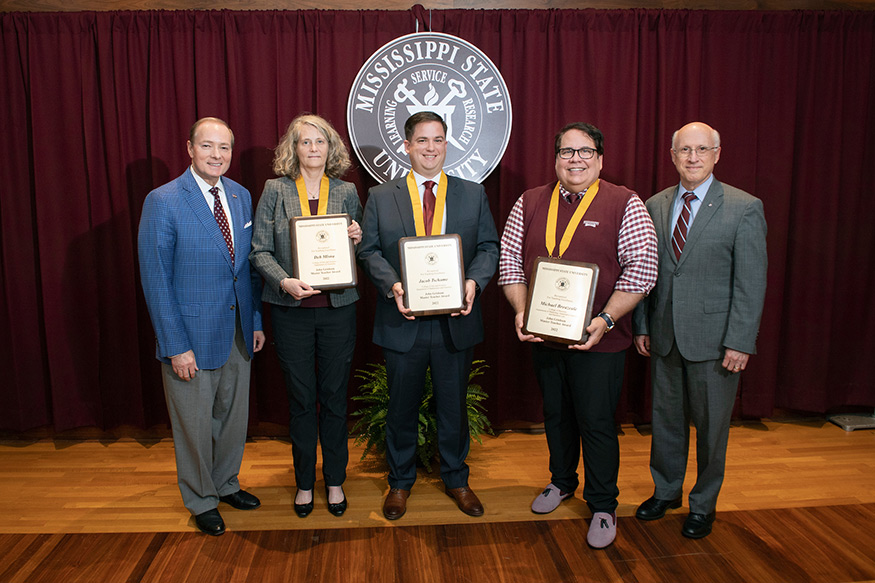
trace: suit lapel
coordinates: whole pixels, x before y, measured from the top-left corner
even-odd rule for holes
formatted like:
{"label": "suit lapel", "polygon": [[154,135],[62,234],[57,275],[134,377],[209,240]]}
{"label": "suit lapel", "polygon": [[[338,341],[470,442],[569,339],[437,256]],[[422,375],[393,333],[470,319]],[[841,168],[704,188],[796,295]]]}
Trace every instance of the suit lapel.
{"label": "suit lapel", "polygon": [[343,210],[342,201],[336,194],[332,195],[332,191],[334,191],[338,181],[334,179],[329,178],[329,197],[326,212],[328,214],[342,214]]}
{"label": "suit lapel", "polygon": [[286,218],[287,220],[297,216],[302,216],[302,211],[296,185],[292,180],[287,178],[281,181],[281,185],[282,203],[286,213]]}
{"label": "suit lapel", "polygon": [[662,254],[670,256],[672,261],[677,262],[672,246],[671,238],[673,233],[672,216],[672,205],[677,187],[667,189],[658,195],[657,203],[658,215],[654,221],[656,229],[661,229],[663,236],[658,238],[664,248]]}
{"label": "suit lapel", "polygon": [[[243,239],[245,224],[245,216],[242,201],[237,192],[235,187],[228,182],[223,180],[223,184],[232,220],[233,226],[235,246],[239,244]],[[235,260],[233,267],[235,273],[242,262]],[[230,265],[230,255],[227,251],[227,244],[225,244],[226,255]],[[237,254],[235,249],[235,259]]]}
{"label": "suit lapel", "polygon": [[460,220],[463,209],[458,190],[455,186],[455,182],[450,180],[448,175],[447,191],[445,208],[447,218],[444,232],[449,234],[458,232],[457,225]]}
{"label": "suit lapel", "polygon": [[[197,218],[202,224],[206,232],[220,251],[222,252],[230,268],[231,266],[230,252],[229,254],[226,243],[216,220],[200,189],[188,169],[182,176],[183,195]],[[226,190],[226,196],[230,197]],[[238,221],[234,220],[235,226]]]}
{"label": "suit lapel", "polygon": [[406,178],[402,179],[398,179],[395,183],[394,195],[397,208],[404,235],[402,236],[416,236],[416,231],[410,196],[407,186]]}
{"label": "suit lapel", "polygon": [[699,239],[718,210],[722,206],[723,200],[723,185],[715,179],[709,188],[696,214],[685,241],[684,250],[678,263],[682,263],[687,255],[687,250],[695,247],[695,243]]}

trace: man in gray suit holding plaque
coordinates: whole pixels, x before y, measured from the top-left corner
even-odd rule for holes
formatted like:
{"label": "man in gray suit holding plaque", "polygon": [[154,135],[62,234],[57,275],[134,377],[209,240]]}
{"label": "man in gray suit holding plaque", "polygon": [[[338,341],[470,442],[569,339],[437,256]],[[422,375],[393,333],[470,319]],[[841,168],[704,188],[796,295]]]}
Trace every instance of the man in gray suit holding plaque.
{"label": "man in gray suit holding plaque", "polygon": [[640,505],[635,516],[642,520],[662,519],[667,509],[681,507],[688,453],[690,420],[696,425],[697,479],[689,495],[690,512],[681,531],[688,538],[703,538],[711,532],[718,495],[723,481],[730,420],[740,376],[753,353],[765,297],[767,264],[766,227],[762,201],[747,193],[718,181],[712,173],[721,153],[719,132],[704,123],[694,122],[683,127],[672,136],[671,156],[680,176],[680,183],[653,196],[645,203],[656,228],[659,245],[659,275],[655,289],[635,310],[633,320],[635,346],[640,354],[651,357],[653,416],[650,468],[655,486],[654,495]]}

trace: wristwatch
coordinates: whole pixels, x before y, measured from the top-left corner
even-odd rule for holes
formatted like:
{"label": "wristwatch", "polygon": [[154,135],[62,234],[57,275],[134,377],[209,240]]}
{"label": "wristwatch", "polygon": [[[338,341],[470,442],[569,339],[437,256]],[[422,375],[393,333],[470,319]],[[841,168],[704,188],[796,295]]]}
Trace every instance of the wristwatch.
{"label": "wristwatch", "polygon": [[610,331],[614,328],[615,324],[614,320],[609,314],[605,312],[600,312],[597,317],[601,318],[606,322],[607,326],[606,333]]}

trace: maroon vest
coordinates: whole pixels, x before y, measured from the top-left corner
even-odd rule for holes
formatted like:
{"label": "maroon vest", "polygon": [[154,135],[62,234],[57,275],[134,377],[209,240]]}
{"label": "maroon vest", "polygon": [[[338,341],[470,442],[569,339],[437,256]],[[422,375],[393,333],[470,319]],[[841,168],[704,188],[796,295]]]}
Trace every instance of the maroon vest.
{"label": "maroon vest", "polygon": [[[634,193],[627,188],[609,183],[602,179],[599,184],[599,191],[580,223],[562,259],[574,261],[593,263],[599,266],[599,272],[592,318],[603,310],[621,273],[617,250],[619,232],[628,200]],[[523,192],[524,233],[523,252],[524,269],[527,281],[531,281],[532,270],[536,257],[548,257],[545,241],[548,208],[556,182]],[[632,344],[631,319],[628,315],[617,320],[615,328],[604,336],[592,352],[618,352],[626,349]],[[566,227],[581,201],[570,205],[560,199],[558,212],[555,257],[559,252],[559,243]]]}

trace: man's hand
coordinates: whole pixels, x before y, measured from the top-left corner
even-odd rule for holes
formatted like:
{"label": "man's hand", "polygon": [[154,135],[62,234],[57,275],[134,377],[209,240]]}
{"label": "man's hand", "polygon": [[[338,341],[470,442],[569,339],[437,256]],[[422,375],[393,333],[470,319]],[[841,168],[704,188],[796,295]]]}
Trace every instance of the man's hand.
{"label": "man's hand", "polygon": [[199,370],[196,364],[195,356],[192,350],[187,351],[187,352],[171,357],[171,365],[174,372],[178,377],[187,382],[194,378],[196,371]]}
{"label": "man's hand", "polygon": [[403,300],[404,291],[401,282],[395,282],[392,287],[392,293],[393,293],[398,311],[408,320],[413,320],[416,318],[411,314],[412,310],[404,307]]}
{"label": "man's hand", "polygon": [[515,326],[516,332],[520,341],[527,342],[545,342],[542,338],[529,334],[524,334],[522,329],[524,324],[524,312],[518,312],[515,316]]}
{"label": "man's hand", "polygon": [[514,325],[519,340],[523,342],[544,342],[543,339],[530,334],[525,334],[523,331],[527,294],[528,289],[527,284],[517,283],[502,286],[503,291],[511,306],[515,311]]}
{"label": "man's hand", "polygon": [[650,335],[635,335],[633,338],[634,344],[639,354],[646,357],[650,356]]}
{"label": "man's hand", "polygon": [[568,345],[569,349],[587,351],[591,349],[597,345],[607,331],[607,324],[602,317],[596,317],[591,320],[590,325],[585,329],[589,336],[585,344],[580,344]]}
{"label": "man's hand", "polygon": [[727,348],[725,351],[725,356],[722,365],[725,369],[733,373],[738,373],[745,369],[749,359],[749,354],[748,354]]}
{"label": "man's hand", "polygon": [[452,313],[450,314],[454,317],[459,316],[465,316],[471,313],[476,293],[476,282],[470,278],[465,281],[465,296],[464,300],[465,306],[460,312]]}
{"label": "man's hand", "polygon": [[308,297],[321,293],[321,290],[315,290],[306,283],[298,279],[292,278],[286,278],[281,281],[281,288],[296,300],[302,300]]}
{"label": "man's hand", "polygon": [[356,246],[361,241],[362,237],[362,230],[359,224],[353,219],[348,227],[348,236],[353,242]]}
{"label": "man's hand", "polygon": [[265,334],[259,330],[255,330],[254,333],[253,351],[258,352],[264,347],[266,339]]}

